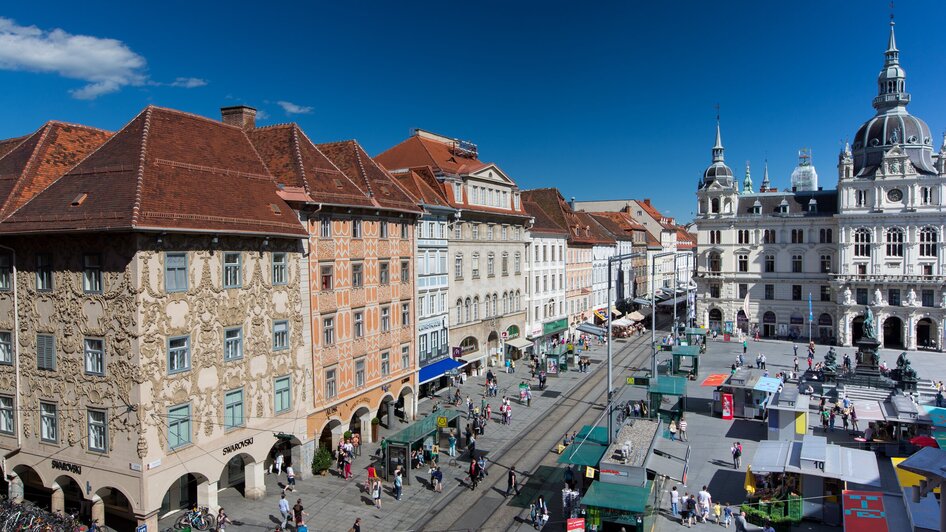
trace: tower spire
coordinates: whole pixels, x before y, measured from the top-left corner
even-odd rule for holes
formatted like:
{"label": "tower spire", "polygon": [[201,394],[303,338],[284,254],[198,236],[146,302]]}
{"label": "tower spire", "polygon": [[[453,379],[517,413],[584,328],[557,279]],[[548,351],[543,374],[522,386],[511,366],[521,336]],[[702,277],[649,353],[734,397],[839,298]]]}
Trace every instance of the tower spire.
{"label": "tower spire", "polygon": [[884,66],[878,77],[878,96],[874,98],[873,105],[878,111],[882,111],[906,105],[910,100],[910,94],[905,91],[905,72],[899,61],[899,51],[896,46],[895,33],[895,23],[891,13],[890,30],[887,49],[884,53],[885,57]]}
{"label": "tower spire", "polygon": [[763,192],[770,188],[770,183],[768,171],[767,158],[764,163],[764,169],[763,180],[760,188],[760,192]]}
{"label": "tower spire", "polygon": [[720,162],[724,161],[724,148],[721,139],[720,119],[719,112],[719,106],[717,103],[716,110],[717,108],[716,127],[716,135],[715,144],[712,150],[713,162]]}
{"label": "tower spire", "polygon": [[743,188],[742,193],[753,193],[753,185],[751,177],[750,166],[750,161],[746,160],[746,165],[745,176],[743,184]]}

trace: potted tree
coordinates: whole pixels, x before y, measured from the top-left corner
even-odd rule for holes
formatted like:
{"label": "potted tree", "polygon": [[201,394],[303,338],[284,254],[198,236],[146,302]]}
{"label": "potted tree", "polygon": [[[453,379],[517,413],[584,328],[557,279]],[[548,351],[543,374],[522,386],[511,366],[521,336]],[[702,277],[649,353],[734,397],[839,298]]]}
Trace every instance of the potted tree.
{"label": "potted tree", "polygon": [[327,448],[319,447],[312,461],[312,471],[313,475],[317,475],[326,476],[332,464],[333,460],[331,453]]}
{"label": "potted tree", "polygon": [[379,434],[380,418],[374,417],[371,421],[371,431],[372,441],[376,441],[375,442],[379,440]]}

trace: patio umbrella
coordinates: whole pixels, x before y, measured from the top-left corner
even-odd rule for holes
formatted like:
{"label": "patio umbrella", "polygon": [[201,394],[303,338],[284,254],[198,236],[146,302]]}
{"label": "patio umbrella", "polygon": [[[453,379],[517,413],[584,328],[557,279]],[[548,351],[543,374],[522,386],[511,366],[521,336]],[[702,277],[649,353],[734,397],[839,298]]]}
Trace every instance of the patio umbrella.
{"label": "patio umbrella", "polygon": [[913,438],[908,441],[915,446],[922,447],[932,447],[937,448],[939,447],[938,443],[935,439],[930,436],[926,435],[921,435]]}
{"label": "patio umbrella", "polygon": [[756,484],[754,476],[751,471],[751,466],[747,466],[746,477],[745,476],[744,488],[748,495],[754,494],[756,490]]}

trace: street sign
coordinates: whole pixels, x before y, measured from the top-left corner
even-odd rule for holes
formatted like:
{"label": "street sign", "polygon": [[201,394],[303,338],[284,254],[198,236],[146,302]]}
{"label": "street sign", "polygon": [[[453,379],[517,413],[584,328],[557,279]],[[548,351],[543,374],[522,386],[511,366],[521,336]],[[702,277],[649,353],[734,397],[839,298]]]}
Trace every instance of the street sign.
{"label": "street sign", "polygon": [[437,419],[437,427],[440,428],[446,428],[448,425],[448,420],[446,416],[438,416]]}
{"label": "street sign", "polygon": [[501,334],[501,339],[504,341],[508,339],[508,332],[506,331],[502,331]]}
{"label": "street sign", "polygon": [[460,358],[462,355],[462,348],[460,347],[453,347],[452,350],[452,354],[453,358]]}
{"label": "street sign", "polygon": [[136,528],[136,532],[147,532],[147,524],[142,524],[144,525],[141,525]]}
{"label": "street sign", "polygon": [[649,377],[626,377],[626,385],[642,385],[644,386],[649,385]]}

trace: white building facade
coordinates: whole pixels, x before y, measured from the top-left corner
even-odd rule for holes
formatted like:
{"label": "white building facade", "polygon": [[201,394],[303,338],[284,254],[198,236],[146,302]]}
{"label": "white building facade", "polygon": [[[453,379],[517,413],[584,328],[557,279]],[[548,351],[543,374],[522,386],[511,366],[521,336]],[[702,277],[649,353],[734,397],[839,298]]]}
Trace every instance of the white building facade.
{"label": "white building facade", "polygon": [[526,253],[526,292],[527,304],[526,337],[534,344],[532,349],[535,354],[545,353],[564,337],[568,328],[565,282],[566,276],[565,264],[567,237],[564,231],[554,231],[547,228],[534,227],[530,233],[531,241]]}

